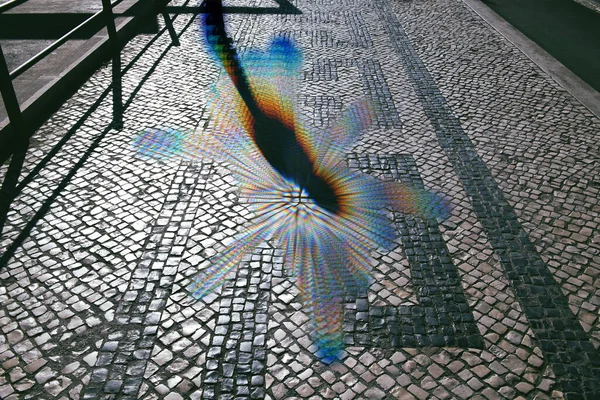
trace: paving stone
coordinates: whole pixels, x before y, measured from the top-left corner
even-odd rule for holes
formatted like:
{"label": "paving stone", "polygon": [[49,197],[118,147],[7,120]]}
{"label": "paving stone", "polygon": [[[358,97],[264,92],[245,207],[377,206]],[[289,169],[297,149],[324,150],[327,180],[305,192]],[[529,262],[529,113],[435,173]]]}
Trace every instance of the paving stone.
{"label": "paving stone", "polygon": [[[180,12],[174,22],[183,45],[172,47],[167,33],[138,35],[124,47],[124,91],[129,97],[123,130],[108,129],[112,114],[108,97],[91,106],[110,85],[110,66],[105,65],[35,133],[21,176],[32,174],[13,204],[0,244],[7,249],[42,207],[48,211],[28,229],[27,236],[0,272],[0,361],[5,374],[0,379],[0,398],[201,398],[494,398],[596,398],[600,336],[597,257],[600,251],[597,134],[600,121],[461,2],[390,2],[383,0],[250,2],[229,1],[226,25],[240,54],[262,47],[279,32],[298,41],[304,61],[297,85],[297,119],[309,129],[325,132],[354,100],[365,98],[373,105],[374,123],[358,140],[346,159],[350,167],[378,179],[410,182],[447,194],[454,207],[445,221],[391,214],[399,237],[395,249],[372,249],[374,280],[365,296],[344,302],[344,353],[339,363],[325,365],[315,354],[311,322],[300,295],[297,277],[284,269],[285,257],[274,240],[249,251],[219,291],[197,300],[185,289],[197,272],[219,256],[234,235],[254,217],[227,164],[208,159],[182,160],[167,154],[144,157],[131,146],[132,137],[148,127],[168,127],[213,135],[216,118],[206,105],[214,83],[228,80],[200,44],[194,15]],[[200,7],[200,2],[173,1],[172,7]],[[60,143],[46,164],[35,167]]]}

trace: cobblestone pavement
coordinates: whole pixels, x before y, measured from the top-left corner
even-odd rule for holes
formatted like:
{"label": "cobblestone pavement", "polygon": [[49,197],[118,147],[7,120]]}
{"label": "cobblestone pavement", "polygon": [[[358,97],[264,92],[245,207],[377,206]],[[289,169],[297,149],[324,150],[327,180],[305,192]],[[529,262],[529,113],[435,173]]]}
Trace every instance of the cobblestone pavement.
{"label": "cobblestone pavement", "polygon": [[305,122],[324,128],[352,101],[366,96],[374,106],[377,121],[348,156],[348,166],[383,179],[414,183],[449,194],[455,206],[449,219],[441,220],[393,215],[399,238],[393,251],[373,249],[375,280],[367,295],[345,304],[344,331],[347,347],[341,361],[327,366],[315,357],[308,317],[299,300],[295,279],[283,267],[283,253],[276,243],[264,243],[247,256],[221,290],[197,301],[184,289],[194,275],[220,253],[237,229],[253,216],[247,205],[238,203],[237,186],[224,162],[143,159],[130,144],[135,134],[148,126],[212,131],[206,98],[220,71],[199,44],[197,23],[190,11],[200,4],[182,0],[171,3],[182,46],[172,48],[168,34],[135,37],[124,49],[126,112],[123,130],[110,129],[110,66],[104,66],[37,132],[22,174],[26,179],[12,209],[0,245],[5,254],[0,275],[0,399],[263,399],[451,399],[600,398],[600,121],[459,0],[327,0],[231,1],[226,21],[239,51],[264,46],[275,34],[284,33],[295,39],[305,54],[299,97]]}

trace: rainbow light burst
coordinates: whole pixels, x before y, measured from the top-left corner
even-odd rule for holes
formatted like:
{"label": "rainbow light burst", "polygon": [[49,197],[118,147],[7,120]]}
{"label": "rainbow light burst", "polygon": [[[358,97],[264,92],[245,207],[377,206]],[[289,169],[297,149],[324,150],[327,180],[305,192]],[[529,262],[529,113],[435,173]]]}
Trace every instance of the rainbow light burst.
{"label": "rainbow light burst", "polygon": [[[213,135],[202,135],[198,132],[182,132],[169,129],[147,129],[134,138],[133,144],[139,153],[145,156],[161,158],[177,156],[192,160],[208,158],[226,162],[239,183],[240,201],[247,203],[255,215],[234,238],[231,245],[215,258],[210,266],[199,273],[188,287],[194,297],[200,298],[214,291],[241,262],[242,258],[262,242],[274,239],[284,251],[284,267],[295,277],[305,308],[314,328],[314,339],[320,359],[327,364],[340,358],[343,348],[342,326],[344,298],[366,292],[372,280],[370,252],[374,248],[393,248],[397,234],[388,216],[390,208],[405,213],[445,218],[449,213],[449,203],[443,196],[397,182],[384,182],[348,168],[345,161],[346,155],[374,119],[372,107],[364,101],[350,105],[332,128],[319,132],[303,125],[296,112],[295,86],[301,65],[301,53],[292,42],[282,37],[273,40],[266,51],[251,50],[241,61],[227,43],[214,20],[204,17],[203,27],[207,46],[232,79],[222,80],[215,86],[210,103],[214,118]],[[272,135],[281,131],[286,140]]]}

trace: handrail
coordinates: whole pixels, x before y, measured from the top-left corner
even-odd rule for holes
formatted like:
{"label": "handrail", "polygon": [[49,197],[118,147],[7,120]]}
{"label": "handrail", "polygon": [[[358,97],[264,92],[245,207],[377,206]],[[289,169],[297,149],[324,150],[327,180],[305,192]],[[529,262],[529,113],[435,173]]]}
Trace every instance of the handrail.
{"label": "handrail", "polygon": [[1,13],[21,4],[29,0],[13,0],[11,1],[10,1],[1,5],[0,6],[0,13]]}
{"label": "handrail", "polygon": [[[123,108],[122,104],[121,71],[120,52],[121,48],[116,30],[115,21],[113,11],[114,7],[120,4],[124,0],[115,0],[112,4],[110,0],[102,0],[102,10],[96,13],[31,58],[9,73],[4,56],[0,47],[0,79],[3,83],[0,87],[0,91],[7,110],[10,123],[13,129],[12,136],[18,143],[28,143],[30,134],[20,122],[22,119],[20,106],[14,92],[12,81],[25,72],[68,40],[79,30],[96,19],[103,15],[105,19],[104,24],[108,32],[108,40],[111,51],[112,65],[113,113],[113,125],[117,130],[122,127]],[[179,42],[171,21],[164,9],[170,0],[164,0],[162,13],[174,46],[179,46]],[[13,0],[0,6],[0,13],[20,4],[28,0]],[[0,152],[1,161],[5,161],[6,149]]]}
{"label": "handrail", "polygon": [[[23,117],[19,102],[14,91],[13,80],[26,71],[69,39],[80,29],[102,15],[104,16],[112,62],[112,82],[111,87],[113,94],[113,119],[111,125],[113,129],[121,129],[123,125],[122,78],[120,52],[122,47],[116,29],[113,8],[124,0],[117,0],[113,3],[109,0],[101,0],[103,9],[95,14],[18,67],[10,73],[0,45],[0,93],[5,105],[9,121],[9,129],[3,139],[8,146],[0,146],[0,163],[12,156],[7,173],[0,186],[0,235],[1,235],[11,203],[19,192],[17,188],[20,173],[28,150],[32,127],[24,123]],[[165,9],[170,0],[154,0],[152,10],[163,15],[173,46],[179,46],[179,41],[171,21]],[[28,0],[14,0],[0,6],[0,13],[26,1]]]}
{"label": "handrail", "polygon": [[[101,10],[86,20],[41,51],[19,66],[9,74],[10,78],[14,79],[21,75],[50,53],[58,48],[68,40],[80,29],[94,20],[99,18],[105,11]],[[113,8],[122,2],[124,0],[117,0],[109,5]],[[14,2],[22,2],[28,0],[14,0]],[[0,13],[4,10],[0,9]]]}

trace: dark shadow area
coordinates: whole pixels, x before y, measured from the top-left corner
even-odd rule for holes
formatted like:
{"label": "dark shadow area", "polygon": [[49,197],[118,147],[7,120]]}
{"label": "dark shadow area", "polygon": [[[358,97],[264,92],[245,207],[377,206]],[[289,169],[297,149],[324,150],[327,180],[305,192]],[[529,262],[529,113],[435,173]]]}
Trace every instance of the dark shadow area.
{"label": "dark shadow area", "polygon": [[[251,116],[249,123],[250,135],[266,160],[281,176],[296,183],[300,188],[304,189],[313,200],[321,207],[334,214],[340,211],[340,205],[332,185],[323,177],[316,174],[309,156],[299,142],[293,126],[289,126],[283,122],[268,115],[268,110],[262,109],[250,86],[247,75],[240,62],[236,50],[232,45],[232,40],[227,36],[223,15],[225,10],[220,1],[207,0],[203,5],[205,12],[204,19],[205,33],[208,44],[223,63],[224,67],[248,109]],[[283,51],[291,45],[286,42],[280,42],[280,46]]]}
{"label": "dark shadow area", "polygon": [[16,196],[18,191],[17,187],[19,178],[25,159],[28,148],[27,146],[23,146],[19,151],[15,152],[11,159],[8,169],[1,186],[0,191],[0,238],[4,227],[5,226],[8,213],[13,200]]}
{"label": "dark shadow area", "polygon": [[529,1],[511,0],[482,0],[485,4],[544,49],[596,90],[600,92],[600,14],[593,11],[571,0],[533,0]]}
{"label": "dark shadow area", "polygon": [[[302,14],[301,11],[287,0],[275,0],[275,2],[279,4],[279,7],[250,7],[240,6],[222,7],[222,13],[227,14]],[[191,13],[194,14],[204,14],[209,12],[207,9],[207,0],[205,0],[201,6],[170,6],[166,7],[166,12],[173,14]]]}
{"label": "dark shadow area", "polygon": [[[37,40],[58,39],[94,15],[93,13],[62,13],[18,14],[12,13],[10,14],[0,14],[0,40]],[[89,39],[106,26],[101,18],[97,18],[86,25],[73,34],[71,39]],[[153,18],[145,18],[138,28],[139,33],[156,33],[158,29],[157,17]],[[135,12],[131,11],[123,14],[116,14],[116,16],[133,16]]]}

